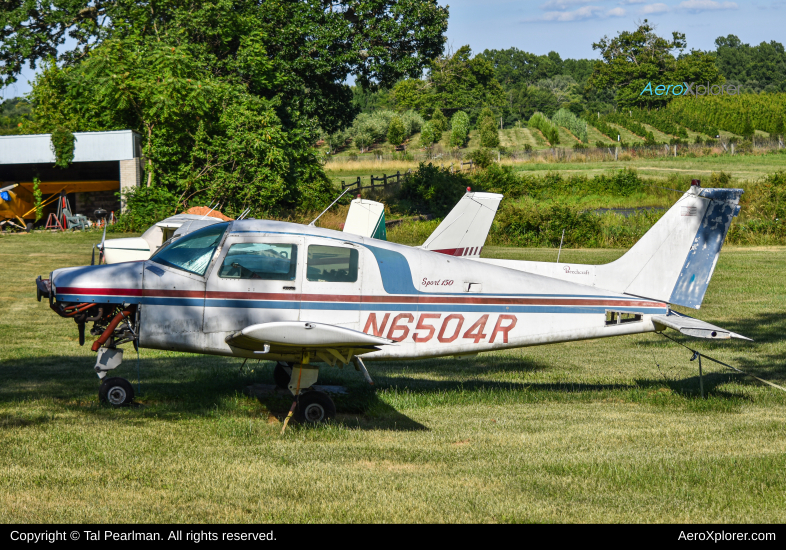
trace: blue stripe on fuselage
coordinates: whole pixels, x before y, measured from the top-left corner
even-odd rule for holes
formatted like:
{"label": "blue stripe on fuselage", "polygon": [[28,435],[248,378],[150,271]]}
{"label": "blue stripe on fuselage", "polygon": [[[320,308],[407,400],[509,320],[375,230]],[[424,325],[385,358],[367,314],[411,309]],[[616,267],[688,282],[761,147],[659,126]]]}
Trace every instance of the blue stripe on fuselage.
{"label": "blue stripe on fuselage", "polygon": [[131,304],[140,304],[166,306],[223,308],[313,310],[328,311],[332,310],[339,311],[378,311],[448,313],[456,312],[493,313],[560,313],[593,314],[604,313],[611,307],[615,311],[632,312],[648,314],[659,314],[667,312],[669,308],[647,307],[643,308],[609,305],[593,306],[583,306],[579,303],[567,305],[441,304],[386,303],[328,302],[308,302],[261,300],[243,300],[184,298],[133,297],[112,296],[109,300],[106,296],[61,295],[59,301]]}

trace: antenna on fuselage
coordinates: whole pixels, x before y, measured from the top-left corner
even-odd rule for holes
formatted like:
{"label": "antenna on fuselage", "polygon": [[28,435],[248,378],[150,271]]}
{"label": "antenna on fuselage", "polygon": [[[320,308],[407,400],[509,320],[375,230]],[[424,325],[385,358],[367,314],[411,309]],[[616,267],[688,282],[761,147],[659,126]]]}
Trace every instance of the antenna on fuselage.
{"label": "antenna on fuselage", "polygon": [[244,219],[245,216],[250,212],[251,208],[252,207],[249,207],[241,213],[241,215],[235,220],[238,221]]}
{"label": "antenna on fuselage", "polygon": [[211,205],[209,211],[200,219],[203,220],[207,218],[219,205],[219,203],[217,200],[214,206],[211,202]]}
{"label": "antenna on fuselage", "polygon": [[317,220],[332,207],[341,198],[352,188],[348,187],[342,192],[340,196],[336,199],[316,218],[308,225],[310,226],[314,226]]}

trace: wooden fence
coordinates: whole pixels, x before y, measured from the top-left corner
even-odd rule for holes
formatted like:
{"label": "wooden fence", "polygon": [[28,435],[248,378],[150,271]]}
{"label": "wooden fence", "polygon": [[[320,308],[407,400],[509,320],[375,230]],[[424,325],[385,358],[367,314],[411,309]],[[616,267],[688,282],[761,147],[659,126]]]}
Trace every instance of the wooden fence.
{"label": "wooden fence", "polygon": [[[399,170],[394,174],[388,175],[383,173],[381,177],[370,175],[370,184],[363,186],[361,177],[359,175],[356,180],[348,183],[344,180],[341,181],[342,190],[349,188],[354,188],[354,190],[359,192],[370,189],[372,192],[376,190],[384,192],[393,186],[398,186],[412,171],[411,169],[402,174]],[[458,169],[460,171],[464,171],[467,165],[466,171],[472,171],[474,167],[473,160],[466,162],[461,162]],[[452,163],[449,168],[452,173],[454,171]]]}
{"label": "wooden fence", "polygon": [[356,192],[368,189],[375,191],[375,190],[386,191],[388,188],[401,183],[402,179],[407,177],[411,170],[409,170],[403,174],[398,171],[394,174],[389,175],[384,174],[380,177],[370,176],[370,185],[363,186],[360,175],[356,180],[347,184],[343,179],[341,182],[342,189],[355,187]]}

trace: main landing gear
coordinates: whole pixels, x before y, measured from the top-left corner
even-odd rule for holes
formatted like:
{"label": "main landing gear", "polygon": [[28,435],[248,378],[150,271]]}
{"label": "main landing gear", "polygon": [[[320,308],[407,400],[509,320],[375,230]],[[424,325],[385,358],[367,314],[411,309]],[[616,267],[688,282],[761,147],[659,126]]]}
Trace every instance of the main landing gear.
{"label": "main landing gear", "polygon": [[278,362],[274,369],[273,375],[276,386],[282,389],[287,389],[296,397],[296,405],[294,416],[300,423],[315,424],[327,421],[335,418],[336,412],[335,404],[327,394],[312,387],[316,382],[318,377],[318,367],[308,365]]}

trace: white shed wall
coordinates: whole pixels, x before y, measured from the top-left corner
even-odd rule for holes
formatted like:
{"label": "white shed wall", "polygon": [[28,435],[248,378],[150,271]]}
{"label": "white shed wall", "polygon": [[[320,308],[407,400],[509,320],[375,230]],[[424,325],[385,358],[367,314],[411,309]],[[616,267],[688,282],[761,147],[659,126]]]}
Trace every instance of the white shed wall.
{"label": "white shed wall", "polygon": [[[73,162],[117,161],[129,160],[140,156],[137,145],[138,137],[132,130],[121,130],[117,131],[73,133],[76,139]],[[56,159],[51,147],[51,134],[30,135],[0,136],[0,164],[15,164],[54,163]]]}

